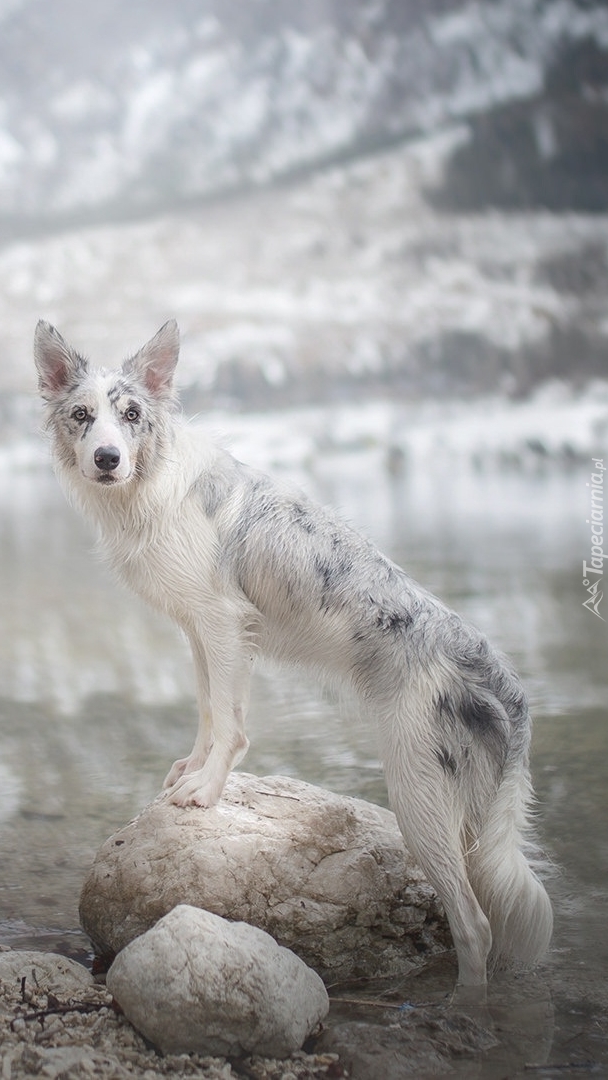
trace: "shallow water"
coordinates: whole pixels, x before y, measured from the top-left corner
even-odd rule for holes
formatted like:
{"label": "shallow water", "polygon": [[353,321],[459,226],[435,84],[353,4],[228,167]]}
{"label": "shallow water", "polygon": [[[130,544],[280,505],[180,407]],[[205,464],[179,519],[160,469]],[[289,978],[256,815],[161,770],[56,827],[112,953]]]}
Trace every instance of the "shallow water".
{"label": "shallow water", "polygon": [[[552,956],[532,985],[534,1002],[525,1006],[530,1036],[521,1025],[521,986],[493,988],[494,1008],[508,1037],[487,1061],[483,1076],[518,1075],[525,1063],[554,1064],[560,1077],[608,1060],[605,1019],[608,949],[605,913],[608,890],[607,778],[608,740],[608,632],[606,623],[583,608],[582,561],[588,554],[587,468],[520,470],[452,468],[446,459],[412,471],[402,461],[390,469],[375,448],[360,446],[343,453],[312,455],[297,476],[320,498],[337,506],[411,573],[476,624],[513,657],[530,693],[534,717],[533,770],[538,797],[540,838],[560,869],[551,887],[558,919]],[[58,949],[83,958],[89,946],[78,928],[77,904],[80,884],[98,845],[155,795],[172,760],[190,750],[196,724],[188,649],[176,631],[116,585],[91,551],[91,537],[64,501],[46,464],[35,454],[0,475],[0,843],[0,944]],[[264,670],[256,675],[249,724],[252,746],[243,768],[258,773],[285,773],[385,804],[386,794],[372,733],[345,718],[303,676]],[[412,999],[447,993],[452,975],[446,968],[419,981],[418,989],[392,988]]]}

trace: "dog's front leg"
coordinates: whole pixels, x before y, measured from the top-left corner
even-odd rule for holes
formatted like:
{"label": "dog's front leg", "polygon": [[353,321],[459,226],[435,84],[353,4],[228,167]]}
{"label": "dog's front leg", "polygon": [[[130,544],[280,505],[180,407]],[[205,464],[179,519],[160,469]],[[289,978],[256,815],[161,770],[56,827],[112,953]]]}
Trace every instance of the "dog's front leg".
{"label": "dog's front leg", "polygon": [[197,692],[197,700],[199,721],[196,739],[192,751],[188,757],[176,760],[166,777],[163,784],[164,789],[173,787],[182,775],[196,771],[202,768],[209,755],[213,741],[212,718],[209,685],[209,677],[206,653],[202,642],[196,634],[188,634],[195,668]]}
{"label": "dog's front leg", "polygon": [[[214,806],[219,799],[229,772],[244,757],[249,745],[245,732],[245,725],[252,661],[250,650],[244,647],[233,625],[228,624],[222,629],[214,620],[213,639],[208,635],[199,638],[193,648],[197,670],[202,656],[205,660],[206,683],[199,677],[199,727],[194,747],[180,774],[181,762],[176,762],[167,779],[171,779],[175,769],[178,773],[169,793],[170,800],[178,805]],[[208,695],[201,694],[201,684],[203,691],[208,687]]]}

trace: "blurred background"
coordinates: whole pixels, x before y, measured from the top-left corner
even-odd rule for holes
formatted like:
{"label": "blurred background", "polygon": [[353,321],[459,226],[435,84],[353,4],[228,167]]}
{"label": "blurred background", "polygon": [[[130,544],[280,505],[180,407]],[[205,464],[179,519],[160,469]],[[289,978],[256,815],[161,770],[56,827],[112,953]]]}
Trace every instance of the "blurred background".
{"label": "blurred background", "polygon": [[[156,793],[173,758],[189,752],[195,728],[193,681],[187,649],[176,631],[118,588],[91,552],[93,538],[65,503],[50,470],[35,389],[30,343],[37,318],[46,318],[93,361],[110,367],[135,350],[170,316],[178,319],[184,340],[178,378],[186,411],[227,441],[237,455],[302,485],[343,514],[513,656],[529,691],[536,723],[533,762],[543,842],[562,865],[560,949],[579,969],[599,970],[606,888],[607,601],[594,612],[584,608],[583,560],[589,557],[591,458],[608,460],[608,5],[604,0],[248,0],[105,0],[0,0],[0,941],[80,943],[76,907],[80,880],[98,844]],[[291,773],[338,790],[387,801],[372,732],[347,724],[302,676],[264,671],[256,678],[251,717],[250,771]]]}

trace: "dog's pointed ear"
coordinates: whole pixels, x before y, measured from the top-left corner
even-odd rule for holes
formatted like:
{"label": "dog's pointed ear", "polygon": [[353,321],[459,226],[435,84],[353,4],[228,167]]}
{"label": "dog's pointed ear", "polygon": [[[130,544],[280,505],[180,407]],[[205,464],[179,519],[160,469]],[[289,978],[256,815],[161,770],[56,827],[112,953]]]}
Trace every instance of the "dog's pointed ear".
{"label": "dog's pointed ear", "polygon": [[156,397],[165,397],[171,395],[173,375],[179,355],[179,330],[176,320],[172,319],[165,323],[151,340],[140,349],[136,355],[124,364],[123,369],[127,374],[136,373],[151,394]]}
{"label": "dog's pointed ear", "polygon": [[53,396],[66,387],[74,378],[87,370],[86,360],[69,347],[59,332],[48,322],[40,320],[36,327],[34,339],[34,359],[38,373],[39,389],[43,396]]}

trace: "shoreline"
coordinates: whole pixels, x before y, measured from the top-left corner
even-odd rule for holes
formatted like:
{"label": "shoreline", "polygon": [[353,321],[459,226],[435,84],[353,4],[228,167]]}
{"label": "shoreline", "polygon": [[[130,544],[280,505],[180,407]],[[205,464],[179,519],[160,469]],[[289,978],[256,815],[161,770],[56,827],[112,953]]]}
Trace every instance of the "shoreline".
{"label": "shoreline", "polygon": [[[451,953],[429,958],[429,963],[413,974],[330,987],[330,1012],[320,1036],[313,1036],[301,1051],[282,1061],[254,1058],[232,1060],[176,1054],[161,1058],[114,1008],[103,984],[90,982],[69,1012],[59,993],[49,996],[41,982],[24,1001],[21,980],[9,988],[0,978],[1,1053],[5,1080],[24,1080],[41,1071],[52,1078],[65,1072],[73,1080],[93,1074],[102,1080],[136,1076],[154,1080],[174,1073],[206,1080],[226,1080],[243,1076],[260,1080],[311,1080],[323,1077],[377,1080],[378,1074],[388,1078],[450,1075],[461,1080],[507,1074],[494,1071],[500,1066],[513,1079],[530,1075],[530,1069],[557,1070],[564,1077],[608,1066],[608,993],[601,960],[588,945],[586,952],[575,946],[576,930],[572,917],[572,896],[566,880],[560,884],[556,901],[556,934],[549,956],[536,972],[520,976],[499,976],[489,984],[487,1006],[461,1006],[450,1001],[456,963]],[[0,965],[6,956],[30,958],[28,950],[0,948]],[[595,919],[600,934],[602,904],[598,903]],[[36,953],[40,957],[64,959],[49,951]],[[31,1015],[51,1008],[45,1019]],[[80,964],[90,980],[90,971]]]}

